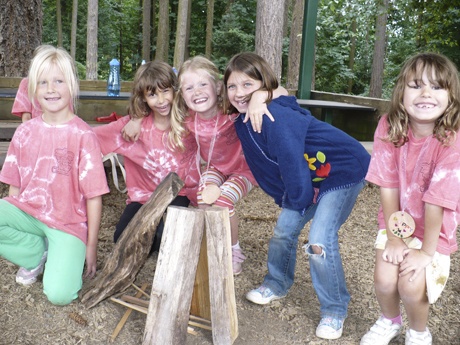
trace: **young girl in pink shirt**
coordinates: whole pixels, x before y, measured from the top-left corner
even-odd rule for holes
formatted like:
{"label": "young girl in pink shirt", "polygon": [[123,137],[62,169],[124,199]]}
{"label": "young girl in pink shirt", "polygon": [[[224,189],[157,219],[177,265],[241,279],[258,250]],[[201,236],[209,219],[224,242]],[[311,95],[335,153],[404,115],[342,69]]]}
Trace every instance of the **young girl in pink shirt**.
{"label": "young girl in pink shirt", "polygon": [[[126,173],[126,185],[128,196],[126,207],[116,227],[113,239],[116,243],[130,221],[138,211],[148,200],[162,180],[171,172],[175,172],[184,181],[185,185],[171,205],[187,207],[191,199],[195,205],[199,177],[195,162],[197,147],[195,139],[192,135],[184,133],[182,126],[171,119],[171,110],[177,84],[177,78],[171,66],[163,62],[155,61],[146,63],[139,68],[135,76],[129,111],[130,116],[126,116],[112,123],[94,128],[98,138],[104,155],[114,152],[123,156]],[[142,125],[138,131],[139,135],[136,141],[131,142],[124,139],[123,129],[128,124],[128,128],[136,120]],[[160,244],[164,226],[162,219],[157,227],[152,247],[153,251],[158,251]]]}
{"label": "young girl in pink shirt", "polygon": [[460,85],[457,69],[451,61],[439,54],[426,53],[414,56],[405,63],[400,73],[394,89],[389,113],[381,118],[375,133],[372,158],[366,179],[380,187],[382,206],[379,213],[379,231],[375,245],[376,251],[376,260],[374,276],[375,291],[381,310],[381,316],[361,340],[361,345],[380,345],[387,344],[401,333],[402,323],[400,308],[400,299],[405,307],[409,326],[406,332],[405,344],[432,344],[432,337],[427,327],[429,304],[436,302],[449,276],[450,254],[457,250],[456,232],[460,219],[460,199],[458,193],[460,182],[460,142],[458,135],[460,124]]}
{"label": "young girl in pink shirt", "polygon": [[232,115],[228,116],[222,112],[223,87],[217,67],[209,60],[200,55],[184,62],[178,73],[179,84],[178,97],[173,109],[173,117],[185,122],[185,126],[194,136],[198,145],[198,154],[196,158],[196,166],[200,169],[201,175],[197,197],[199,207],[204,208],[214,205],[228,208],[230,217],[232,248],[233,274],[237,275],[242,272],[242,264],[245,258],[238,240],[238,219],[235,213],[235,204],[250,191],[255,183],[254,178],[246,162],[234,127]]}
{"label": "young girl in pink shirt", "polygon": [[96,274],[98,236],[102,205],[101,195],[109,192],[103,166],[99,144],[91,127],[73,113],[71,105],[76,99],[78,92],[78,82],[73,61],[64,49],[47,46],[40,50],[32,61],[29,73],[29,93],[42,109],[43,114],[20,125],[13,136],[0,176],[0,181],[9,185],[9,195],[0,201],[0,256],[20,266],[15,280],[22,285],[32,284],[43,271],[43,290],[50,302],[59,305],[69,304],[75,298],[82,285],[82,273],[86,261],[86,276],[92,277]]}

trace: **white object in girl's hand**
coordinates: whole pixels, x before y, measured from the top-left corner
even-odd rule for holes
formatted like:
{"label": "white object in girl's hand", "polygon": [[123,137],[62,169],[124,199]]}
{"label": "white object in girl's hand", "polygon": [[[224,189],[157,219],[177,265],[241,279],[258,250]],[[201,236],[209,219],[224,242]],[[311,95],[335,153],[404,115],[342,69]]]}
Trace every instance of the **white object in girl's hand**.
{"label": "white object in girl's hand", "polygon": [[212,204],[220,197],[221,193],[221,189],[216,185],[211,184],[205,187],[202,192],[202,199],[205,203],[210,205]]}
{"label": "white object in girl's hand", "polygon": [[397,211],[390,215],[389,222],[389,227],[394,235],[400,238],[408,238],[414,233],[415,229],[415,222],[413,218],[407,212],[401,211]]}

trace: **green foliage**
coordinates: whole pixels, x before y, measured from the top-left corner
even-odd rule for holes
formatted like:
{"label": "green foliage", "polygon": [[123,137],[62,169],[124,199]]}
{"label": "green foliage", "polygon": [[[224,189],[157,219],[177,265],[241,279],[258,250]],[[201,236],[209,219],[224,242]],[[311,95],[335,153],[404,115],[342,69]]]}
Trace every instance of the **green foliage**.
{"label": "green foliage", "polygon": [[[338,93],[347,93],[349,81],[353,81],[351,94],[367,95],[370,82],[377,10],[380,0],[319,0],[317,22],[315,61],[315,90]],[[386,30],[387,46],[384,64],[383,93],[387,99],[390,95],[402,63],[410,56],[421,51],[433,51],[443,53],[460,66],[460,0],[407,0],[391,1]],[[109,61],[114,57],[121,61],[121,75],[123,80],[132,80],[135,72],[141,63],[142,47],[142,0],[99,0],[98,37],[98,79],[107,79]],[[233,55],[243,51],[255,51],[255,27],[257,0],[215,0],[214,13],[213,48],[212,59],[222,71]],[[190,25],[189,56],[205,54],[207,0],[193,0]],[[76,60],[80,78],[85,78],[86,52],[86,28],[88,0],[79,0],[76,45]],[[43,43],[57,45],[56,0],[43,0]],[[70,51],[72,1],[61,1],[63,37],[63,47]],[[169,63],[173,60],[177,19],[178,0],[170,0],[170,22]],[[289,40],[287,35],[283,40],[283,69],[286,76]],[[353,68],[349,67],[352,36],[356,39],[356,51]],[[356,33],[351,30],[352,22],[356,22]],[[152,57],[155,52],[155,38],[153,38]],[[292,5],[289,9],[288,17],[292,18]],[[154,1],[156,12],[158,8],[158,1]],[[158,25],[158,16],[152,25]]]}
{"label": "green foliage", "polygon": [[222,17],[213,34],[213,50],[212,59],[219,69],[223,71],[229,59],[236,54],[245,51],[254,51],[255,43],[255,32],[256,0],[237,0],[231,4],[227,11]]}

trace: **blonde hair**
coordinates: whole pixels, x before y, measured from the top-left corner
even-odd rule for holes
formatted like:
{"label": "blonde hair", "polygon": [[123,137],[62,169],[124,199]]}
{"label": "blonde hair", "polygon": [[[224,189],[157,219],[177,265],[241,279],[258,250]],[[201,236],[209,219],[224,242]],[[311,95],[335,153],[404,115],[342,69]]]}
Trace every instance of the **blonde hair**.
{"label": "blonde hair", "polygon": [[64,49],[60,47],[56,47],[49,45],[43,45],[37,47],[35,50],[33,59],[32,59],[28,75],[29,82],[28,83],[28,95],[31,100],[34,107],[37,107],[35,96],[37,88],[37,84],[42,73],[46,73],[50,68],[54,66],[58,67],[63,74],[65,81],[68,86],[72,102],[71,106],[73,107],[74,112],[76,112],[76,108],[79,89],[78,79],[74,62],[69,53]]}
{"label": "blonde hair", "polygon": [[[457,68],[448,58],[443,55],[435,53],[420,53],[408,59],[404,64],[400,72],[394,87],[387,119],[389,126],[388,134],[385,140],[391,142],[398,148],[408,141],[408,132],[410,120],[407,112],[403,104],[404,91],[408,82],[413,81],[417,83],[421,83],[423,73],[425,69],[430,82],[434,82],[442,88],[448,90],[448,105],[444,113],[435,122],[433,133],[437,140],[445,144],[449,144],[455,137],[460,125],[460,83]],[[435,81],[432,80],[434,75]]]}
{"label": "blonde hair", "polygon": [[[224,75],[225,92],[226,92],[228,80],[232,72],[240,72],[255,80],[259,81],[263,84],[260,89],[268,92],[266,103],[270,103],[273,97],[273,91],[278,88],[279,84],[276,76],[273,70],[265,59],[255,53],[249,52],[243,52],[232,57],[227,66]],[[230,103],[226,94],[224,106],[226,113],[234,113],[239,111]]]}
{"label": "blonde hair", "polygon": [[[178,72],[179,87],[175,97],[174,105],[173,105],[171,122],[184,123],[185,119],[188,115],[189,109],[182,95],[181,86],[182,88],[182,77],[185,72],[190,71],[203,71],[214,83],[216,90],[219,110],[223,110],[223,88],[218,86],[220,82],[221,76],[218,69],[214,63],[208,59],[202,56],[196,56],[184,62]],[[175,144],[180,147],[182,146],[181,137],[176,137],[180,140]]]}

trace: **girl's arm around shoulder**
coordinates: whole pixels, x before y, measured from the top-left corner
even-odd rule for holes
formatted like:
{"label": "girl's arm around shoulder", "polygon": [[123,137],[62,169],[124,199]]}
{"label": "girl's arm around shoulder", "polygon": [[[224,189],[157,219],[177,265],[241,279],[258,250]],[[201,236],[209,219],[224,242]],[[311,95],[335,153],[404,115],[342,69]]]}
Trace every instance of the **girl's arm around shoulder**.
{"label": "girl's arm around shoulder", "polygon": [[[253,93],[249,104],[248,109],[243,122],[245,123],[251,119],[251,124],[254,131],[260,133],[262,129],[263,117],[265,114],[273,123],[274,118],[268,109],[266,101],[267,101],[268,93],[267,91],[260,90]],[[288,94],[287,90],[284,87],[280,86],[277,89],[273,90],[273,94],[272,98],[274,99],[284,95],[287,96]]]}
{"label": "girl's arm around shoulder", "polygon": [[141,132],[141,129],[143,118],[131,118],[126,124],[123,128],[121,133],[124,139],[129,142],[134,142],[138,140]]}
{"label": "girl's arm around shoulder", "polygon": [[97,196],[87,200],[87,215],[88,235],[86,253],[86,271],[84,277],[94,278],[97,266],[97,252],[98,236],[100,224],[102,209],[102,196]]}

